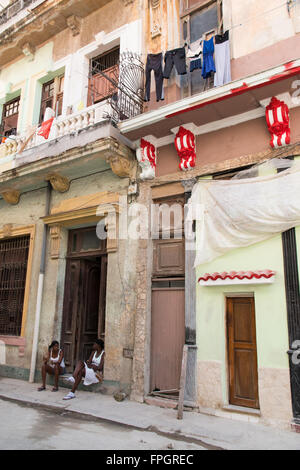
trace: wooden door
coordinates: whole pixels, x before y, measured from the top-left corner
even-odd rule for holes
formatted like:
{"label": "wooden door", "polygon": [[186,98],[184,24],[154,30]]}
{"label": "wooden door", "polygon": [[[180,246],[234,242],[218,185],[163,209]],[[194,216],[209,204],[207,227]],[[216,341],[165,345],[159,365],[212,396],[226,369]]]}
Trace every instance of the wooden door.
{"label": "wooden door", "polygon": [[68,372],[72,372],[78,360],[87,360],[91,352],[93,344],[98,337],[104,337],[105,313],[105,307],[106,263],[98,257],[93,259],[72,259],[67,261],[63,318],[62,335],[61,343],[64,350],[66,368]]}
{"label": "wooden door", "polygon": [[158,390],[168,390],[179,389],[181,367],[183,347],[185,342],[185,293],[184,288],[178,289],[165,289],[160,288],[152,290],[152,313],[151,336],[151,391]]}
{"label": "wooden door", "polygon": [[81,260],[67,260],[66,272],[65,289],[63,314],[62,335],[61,343],[64,350],[64,356],[67,372],[73,372],[75,358],[78,357],[78,322],[80,310],[80,300],[81,295],[80,292]]}
{"label": "wooden door", "polygon": [[254,298],[237,297],[235,298],[227,298],[227,321],[228,343],[229,377],[229,383],[230,403],[234,405],[259,409],[258,388],[257,357],[255,315]]}
{"label": "wooden door", "polygon": [[82,283],[80,292],[81,302],[80,315],[78,328],[79,344],[77,360],[87,360],[91,353],[93,345],[98,336],[99,295],[101,272],[101,265],[98,259],[93,260],[82,260],[81,263]]}

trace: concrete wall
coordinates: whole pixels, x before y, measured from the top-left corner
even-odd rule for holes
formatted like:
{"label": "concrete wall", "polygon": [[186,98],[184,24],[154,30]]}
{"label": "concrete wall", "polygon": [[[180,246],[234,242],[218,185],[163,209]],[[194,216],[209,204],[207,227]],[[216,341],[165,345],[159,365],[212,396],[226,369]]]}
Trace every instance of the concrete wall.
{"label": "concrete wall", "polygon": [[[108,254],[107,292],[106,309],[106,368],[105,380],[113,386],[129,391],[131,382],[132,364],[132,359],[123,357],[123,348],[134,350],[134,316],[136,304],[135,284],[136,284],[135,269],[137,246],[136,241],[120,240],[117,252]],[[30,366],[35,315],[37,288],[40,262],[43,226],[43,222],[39,219],[45,215],[45,189],[39,191],[23,194],[18,205],[12,207],[5,204],[3,200],[0,201],[0,211],[1,217],[0,230],[7,224],[11,223],[12,227],[36,224],[36,237],[34,245],[34,255],[30,288],[30,294],[25,333],[26,344],[24,358],[19,358],[19,348],[15,346],[6,346],[6,365],[13,369],[23,369],[28,372]],[[68,229],[62,227],[59,258],[52,260],[50,250],[50,238],[48,234],[45,278],[39,334],[37,370],[39,370],[43,356],[48,346],[54,338],[60,341],[62,322],[64,290]],[[127,194],[128,179],[121,179],[114,175],[109,169],[96,175],[79,178],[71,182],[70,190],[63,194],[52,191],[51,208],[57,207],[61,202],[80,196],[91,195],[104,191],[118,192],[120,194]],[[69,228],[77,228],[79,224],[74,222]],[[19,375],[17,370],[12,375]]]}

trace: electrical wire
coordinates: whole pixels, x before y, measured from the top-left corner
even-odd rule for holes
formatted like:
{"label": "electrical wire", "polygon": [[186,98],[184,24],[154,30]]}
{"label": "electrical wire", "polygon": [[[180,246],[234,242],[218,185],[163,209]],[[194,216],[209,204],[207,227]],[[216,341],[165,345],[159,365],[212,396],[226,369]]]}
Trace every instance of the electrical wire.
{"label": "electrical wire", "polygon": [[228,30],[230,31],[238,27],[244,26],[246,24],[258,18],[266,15],[267,14],[282,8],[284,6],[288,7],[287,6],[288,4],[286,0],[285,2],[276,7],[273,8],[269,10],[267,10],[245,21],[245,22],[234,25],[230,28]]}

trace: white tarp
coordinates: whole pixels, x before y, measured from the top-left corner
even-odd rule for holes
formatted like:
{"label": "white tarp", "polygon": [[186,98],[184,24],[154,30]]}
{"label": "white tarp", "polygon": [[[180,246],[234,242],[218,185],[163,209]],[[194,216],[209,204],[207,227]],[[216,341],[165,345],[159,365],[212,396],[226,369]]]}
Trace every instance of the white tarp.
{"label": "white tarp", "polygon": [[[195,266],[208,262],[234,249],[248,246],[267,239],[290,228],[300,225],[300,162],[283,160],[272,160],[269,164],[273,165],[273,174],[269,174],[265,176],[251,177],[251,172],[242,172],[231,180],[201,180],[194,186],[191,203],[196,204],[201,204],[203,212],[202,220],[197,223],[197,249]],[[274,168],[280,168],[284,164],[285,168],[288,163],[291,167],[277,174]]]}

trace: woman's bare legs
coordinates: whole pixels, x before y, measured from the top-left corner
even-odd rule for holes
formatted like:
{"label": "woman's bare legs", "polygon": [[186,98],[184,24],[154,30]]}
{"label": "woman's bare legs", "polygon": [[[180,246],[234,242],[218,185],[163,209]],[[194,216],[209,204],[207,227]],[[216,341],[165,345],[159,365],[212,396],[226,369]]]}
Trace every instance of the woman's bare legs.
{"label": "woman's bare legs", "polygon": [[55,364],[54,369],[54,386],[52,390],[53,391],[58,391],[58,384],[59,376],[61,373],[62,375],[64,370],[59,364]]}
{"label": "woman's bare legs", "polygon": [[41,391],[46,389],[46,376],[48,372],[50,375],[54,375],[54,371],[53,368],[48,365],[49,364],[44,363],[42,367],[41,373],[42,375],[42,387],[39,388],[38,391]]}
{"label": "woman's bare legs", "polygon": [[72,388],[72,393],[76,393],[75,392],[83,377],[85,377],[85,365],[83,361],[79,361],[77,364],[73,374],[75,381]]}

